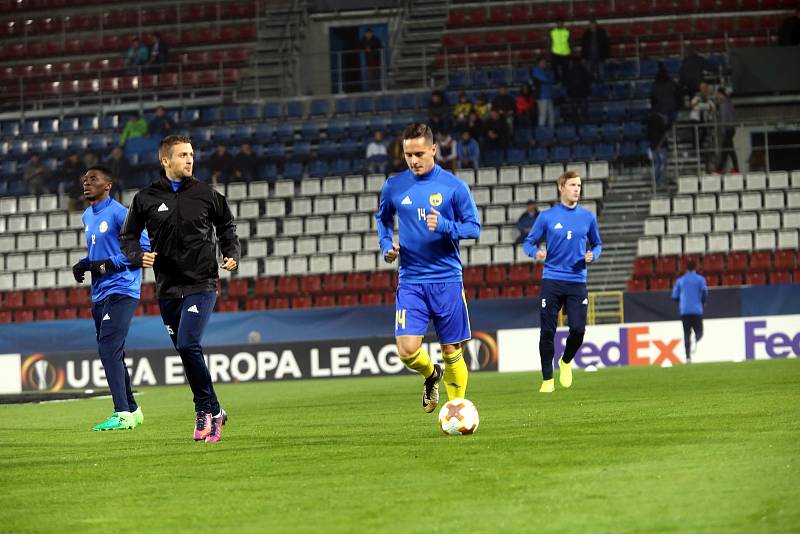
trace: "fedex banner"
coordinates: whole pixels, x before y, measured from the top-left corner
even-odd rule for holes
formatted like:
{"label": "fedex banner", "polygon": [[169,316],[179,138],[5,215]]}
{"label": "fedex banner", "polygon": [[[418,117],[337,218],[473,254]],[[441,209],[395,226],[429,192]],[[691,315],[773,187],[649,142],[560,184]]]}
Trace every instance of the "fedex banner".
{"label": "fedex banner", "polygon": [[[609,367],[627,365],[675,365],[685,363],[682,325],[680,321],[589,326],[582,345],[574,359],[576,366],[583,368],[590,365],[598,367]],[[794,357],[800,357],[800,315],[782,315],[778,316],[704,320],[704,334],[692,359],[693,363],[733,361]],[[538,347],[539,328],[498,331],[499,371],[529,371],[541,369]],[[568,328],[559,328],[555,337],[556,359],[563,353],[568,333]]]}

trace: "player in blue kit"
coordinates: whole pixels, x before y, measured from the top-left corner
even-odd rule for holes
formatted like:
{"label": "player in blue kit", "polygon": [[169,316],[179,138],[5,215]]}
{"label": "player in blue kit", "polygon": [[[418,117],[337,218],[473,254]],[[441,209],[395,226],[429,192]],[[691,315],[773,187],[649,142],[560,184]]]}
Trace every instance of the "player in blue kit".
{"label": "player in blue kit", "polygon": [[[408,126],[403,133],[403,151],[409,169],[386,180],[381,193],[379,209],[376,215],[380,248],[386,261],[391,263],[399,258],[399,283],[396,295],[395,337],[400,357],[404,364],[425,377],[422,402],[423,411],[431,413],[439,402],[438,384],[443,377],[449,399],[465,397],[468,378],[468,369],[462,353],[462,343],[471,338],[467,306],[462,283],[462,267],[459,250],[459,240],[477,238],[480,233],[479,215],[468,186],[457,177],[434,163],[436,148],[431,129],[425,124],[415,123]],[[430,356],[421,346],[431,318],[444,354],[445,370],[433,363]],[[399,244],[392,241],[395,213],[399,221]]]}
{"label": "player in blue kit", "polygon": [[[578,205],[581,189],[581,178],[575,171],[567,171],[558,178],[557,182],[561,203],[539,215],[524,243],[524,249],[527,255],[545,261],[541,287],[540,334],[539,348],[542,368],[543,382],[539,392],[546,393],[554,392],[555,386],[553,377],[554,341],[559,312],[564,306],[568,319],[569,333],[563,355],[559,361],[559,382],[565,389],[572,385],[571,361],[582,344],[585,331],[588,303],[588,295],[586,287],[587,265],[600,257],[602,245],[595,215]],[[546,244],[546,251],[538,248],[543,240]]]}
{"label": "player in blue kit", "polygon": [[[708,297],[708,290],[706,281],[704,277],[696,273],[696,263],[690,259],[687,264],[687,272],[676,280],[672,293],[672,299],[679,302],[679,311],[683,326],[686,363],[690,363],[698,342],[703,338],[703,310]],[[692,330],[694,334],[694,344],[691,338]]]}
{"label": "player in blue kit", "polygon": [[[84,195],[91,205],[85,211],[82,218],[89,254],[72,267],[73,274],[77,282],[83,282],[86,272],[90,272],[92,277],[92,313],[95,324],[98,349],[114,404],[114,412],[110,418],[94,427],[94,431],[130,429],[144,422],[143,414],[132,393],[130,378],[124,359],[124,345],[131,321],[139,301],[141,285],[141,268],[132,266],[121,252],[118,235],[129,210],[109,196],[112,186],[112,173],[108,168],[98,165],[89,168],[82,178]],[[145,233],[141,238],[141,246],[149,249],[149,241]]]}

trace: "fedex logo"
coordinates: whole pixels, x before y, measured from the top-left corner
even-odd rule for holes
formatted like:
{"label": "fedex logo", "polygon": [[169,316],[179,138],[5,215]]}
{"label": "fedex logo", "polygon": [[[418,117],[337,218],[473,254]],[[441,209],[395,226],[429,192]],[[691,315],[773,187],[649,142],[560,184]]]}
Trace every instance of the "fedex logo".
{"label": "fedex logo", "polygon": [[796,332],[793,337],[783,332],[777,332],[770,334],[764,331],[767,326],[767,320],[745,321],[745,355],[747,359],[755,359],[757,349],[761,347],[769,358],[785,358],[791,356],[800,357],[800,332]]}
{"label": "fedex logo", "polygon": [[[577,365],[582,368],[588,365],[616,366],[627,365],[652,365],[661,366],[666,360],[674,365],[683,363],[682,359],[677,356],[676,352],[681,345],[681,338],[667,339],[656,339],[651,336],[649,326],[620,327],[618,339],[599,344],[584,340],[574,359]],[[558,331],[555,337],[555,359],[560,358],[564,351],[568,332],[564,331]]]}

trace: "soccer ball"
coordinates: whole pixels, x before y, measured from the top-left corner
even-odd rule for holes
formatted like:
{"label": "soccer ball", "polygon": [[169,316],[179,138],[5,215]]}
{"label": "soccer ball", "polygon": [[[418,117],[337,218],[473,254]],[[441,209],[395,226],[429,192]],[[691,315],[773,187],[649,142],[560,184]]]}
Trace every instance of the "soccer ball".
{"label": "soccer ball", "polygon": [[449,401],[443,405],[439,413],[438,418],[439,425],[443,432],[450,435],[469,434],[473,434],[477,429],[479,425],[479,416],[476,406],[470,401],[463,398],[457,398]]}

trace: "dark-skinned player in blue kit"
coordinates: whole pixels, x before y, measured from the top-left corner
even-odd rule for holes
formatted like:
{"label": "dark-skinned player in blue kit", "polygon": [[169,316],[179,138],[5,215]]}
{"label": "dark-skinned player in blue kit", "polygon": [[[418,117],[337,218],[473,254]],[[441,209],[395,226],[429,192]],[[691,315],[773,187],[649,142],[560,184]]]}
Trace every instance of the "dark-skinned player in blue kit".
{"label": "dark-skinned player in blue kit", "polygon": [[[476,239],[480,233],[479,215],[468,186],[456,176],[434,163],[437,147],[433,142],[433,133],[427,125],[414,122],[403,131],[403,149],[408,169],[388,179],[382,189],[377,218],[379,244],[385,260],[390,263],[399,258],[399,283],[396,296],[395,336],[400,358],[407,367],[420,373],[425,378],[421,408],[428,413],[433,412],[439,401],[439,383],[443,377],[449,399],[465,397],[468,378],[468,368],[462,354],[462,343],[472,338],[462,280],[462,267],[459,250],[459,239]],[[422,346],[423,337],[432,319],[442,349],[445,368],[434,362]],[[394,215],[399,219],[399,244],[393,241]]]}
{"label": "dark-skinned player in blue kit", "polygon": [[[540,339],[539,344],[543,381],[539,391],[543,393],[554,392],[553,363],[555,351],[554,342],[559,312],[564,306],[568,321],[569,333],[563,355],[559,361],[560,374],[559,381],[562,387],[569,388],[572,384],[571,362],[583,342],[586,324],[588,304],[588,294],[586,286],[587,265],[600,257],[602,244],[595,215],[578,205],[581,189],[581,177],[575,171],[567,171],[557,178],[560,203],[540,214],[524,243],[524,250],[528,256],[544,261],[540,301]],[[546,244],[546,251],[538,247],[543,240]]]}

